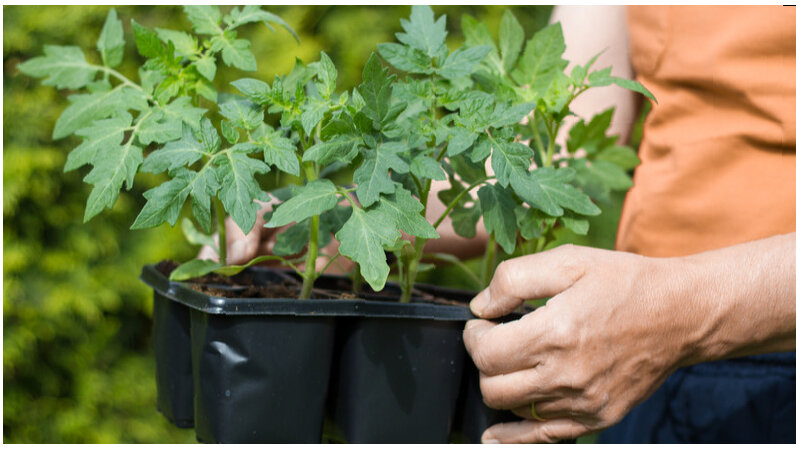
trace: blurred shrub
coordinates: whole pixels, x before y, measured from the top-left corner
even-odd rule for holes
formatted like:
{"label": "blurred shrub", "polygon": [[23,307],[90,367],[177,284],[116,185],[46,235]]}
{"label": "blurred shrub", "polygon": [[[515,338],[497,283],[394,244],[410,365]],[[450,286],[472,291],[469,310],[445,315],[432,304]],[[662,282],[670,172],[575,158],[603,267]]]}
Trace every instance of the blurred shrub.
{"label": "blurred shrub", "polygon": [[[78,45],[90,56],[108,10],[108,6],[3,6],[4,135],[3,140],[3,377],[3,442],[81,443],[146,442],[194,442],[193,431],[174,428],[156,412],[152,354],[149,340],[152,293],[137,278],[142,265],[165,259],[187,260],[196,251],[184,243],[179,230],[167,227],[135,233],[127,230],[143,203],[142,193],[160,181],[157,177],[139,177],[133,190],[122,194],[113,209],[83,225],[84,204],[90,188],[81,182],[88,169],[63,174],[65,155],[80,142],[72,138],[53,143],[51,135],[55,120],[68,103],[62,93],[19,74],[16,64],[42,53],[43,44]],[[221,73],[216,86],[222,91],[231,91],[226,84],[244,75],[269,80],[276,74],[290,71],[297,56],[307,62],[316,60],[324,48],[340,70],[339,89],[350,89],[359,82],[363,63],[379,42],[390,41],[400,28],[399,19],[408,15],[408,6],[374,7],[270,7],[300,34],[300,46],[282,29],[272,33],[265,26],[251,25],[245,31],[259,62],[258,74],[228,71]],[[120,71],[135,78],[137,57],[130,30],[130,18],[150,27],[188,29],[189,25],[179,7],[136,7],[118,7],[126,32],[126,59]],[[460,15],[465,12],[488,22],[490,30],[497,30],[504,7],[435,7],[436,14],[447,13],[449,40],[460,41]],[[530,33],[547,23],[550,7],[514,7],[515,14]]]}

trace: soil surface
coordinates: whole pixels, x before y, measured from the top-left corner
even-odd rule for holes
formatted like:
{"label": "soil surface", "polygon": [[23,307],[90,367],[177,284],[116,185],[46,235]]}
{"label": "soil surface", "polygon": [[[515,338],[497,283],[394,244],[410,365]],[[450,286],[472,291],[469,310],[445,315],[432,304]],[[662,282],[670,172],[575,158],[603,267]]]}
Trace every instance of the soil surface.
{"label": "soil surface", "polygon": [[[185,281],[192,289],[208,295],[231,298],[285,298],[294,299],[298,298],[302,285],[301,280],[292,272],[278,270],[282,275],[283,280],[279,282],[272,282],[267,285],[258,284],[254,283],[253,275],[246,271],[232,277],[228,277],[212,273],[201,277]],[[350,280],[339,276],[317,280],[318,287],[312,288],[312,298],[319,299],[338,299],[351,300],[360,299],[397,302],[400,294],[399,289],[389,287],[377,293],[365,285],[363,291],[356,293],[352,292]],[[444,298],[415,288],[412,292],[412,301],[467,307],[467,302]],[[166,277],[179,265],[175,261],[165,260],[156,265],[156,269]]]}
{"label": "soil surface", "polygon": [[[252,298],[297,299],[302,287],[302,280],[297,274],[289,270],[270,268],[269,270],[278,275],[282,281],[255,282],[257,276],[251,271],[245,271],[232,277],[228,277],[212,273],[202,277],[191,279],[186,282],[191,289],[212,296],[231,298]],[[313,299],[329,299],[356,300],[361,299],[375,301],[397,302],[400,296],[400,287],[393,283],[387,283],[386,288],[378,293],[365,284],[360,292],[354,294],[349,278],[338,276],[327,276],[317,280],[311,294]],[[460,297],[469,296],[464,300],[455,300],[436,295],[415,287],[412,291],[412,302],[467,307],[472,295],[464,291],[455,296]],[[178,265],[175,261],[163,260],[156,267],[166,278]],[[524,304],[514,312],[525,315],[535,309]],[[496,319],[502,322],[512,319],[510,315],[505,318]]]}

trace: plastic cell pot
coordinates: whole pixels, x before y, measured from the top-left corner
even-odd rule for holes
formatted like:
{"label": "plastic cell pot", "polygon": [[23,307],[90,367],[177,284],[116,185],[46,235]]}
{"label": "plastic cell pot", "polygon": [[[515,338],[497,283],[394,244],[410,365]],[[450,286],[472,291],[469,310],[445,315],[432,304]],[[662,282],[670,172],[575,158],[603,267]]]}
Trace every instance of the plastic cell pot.
{"label": "plastic cell pot", "polygon": [[[464,362],[466,355],[462,339],[463,323],[472,317],[467,308],[459,306],[422,304],[395,304],[386,304],[396,309],[395,313],[390,315],[375,311],[350,319],[339,330],[340,349],[337,382],[334,393],[336,405],[335,420],[348,443],[448,443],[451,432]],[[471,294],[428,288],[429,293],[452,300],[471,299]]]}
{"label": "plastic cell pot", "polygon": [[195,406],[195,427],[198,440],[202,442],[231,443],[320,443],[335,327],[332,317],[297,317],[281,315],[238,316],[206,314],[192,309],[192,354],[194,381],[196,387]]}
{"label": "plastic cell pot", "polygon": [[193,426],[193,397],[194,393],[192,375],[190,328],[190,308],[182,304],[170,300],[157,292],[154,293],[152,340],[156,366],[157,408],[169,421],[181,428],[189,428]]}

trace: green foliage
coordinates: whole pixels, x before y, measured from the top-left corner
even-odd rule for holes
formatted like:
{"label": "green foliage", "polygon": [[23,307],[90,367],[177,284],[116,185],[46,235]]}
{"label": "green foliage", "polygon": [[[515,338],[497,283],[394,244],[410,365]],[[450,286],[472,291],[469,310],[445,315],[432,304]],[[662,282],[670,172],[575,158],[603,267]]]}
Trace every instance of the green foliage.
{"label": "green foliage", "polygon": [[[164,259],[188,259],[193,253],[174,228],[129,232],[128,226],[147,227],[184,217],[191,244],[208,243],[213,211],[216,197],[244,228],[255,216],[253,199],[265,199],[264,192],[288,183],[304,185],[328,178],[336,188],[334,208],[301,220],[277,238],[286,259],[308,246],[313,227],[318,229],[314,247],[322,248],[335,234],[341,241],[340,253],[360,263],[366,279],[381,288],[389,272],[385,251],[398,252],[404,277],[413,280],[420,269],[418,253],[397,230],[424,240],[436,237],[432,226],[424,220],[426,180],[450,180],[456,230],[467,234],[492,201],[470,195],[466,188],[502,189],[488,182],[480,162],[497,151],[487,135],[509,148],[509,182],[503,190],[531,224],[559,239],[568,230],[599,230],[596,217],[585,219],[554,199],[564,215],[551,218],[514,190],[513,169],[523,162],[515,157],[514,138],[499,131],[509,126],[533,139],[533,133],[515,125],[534,104],[538,137],[548,139],[544,117],[560,118],[570,84],[557,74],[542,98],[510,78],[524,50],[514,18],[499,7],[436,7],[453,22],[417,6],[402,24],[409,7],[350,7],[216,8],[205,6],[183,12],[180,8],[122,7],[110,14],[108,7],[4,7],[5,110],[4,169],[4,441],[8,442],[192,442],[193,432],[175,429],[155,412],[152,359],[148,346],[150,295],[136,277],[142,265]],[[557,167],[555,180],[591,196],[609,186],[609,180],[592,178],[581,166]],[[104,217],[81,225],[82,202],[93,195],[80,182],[102,163],[114,169],[88,178],[97,186],[117,186],[94,195],[95,210],[110,209]],[[628,171],[636,156],[625,149],[594,140],[596,151],[585,159],[610,162]],[[523,29],[531,32],[547,24],[548,8],[513,8]],[[374,185],[364,195],[375,200],[366,206],[352,198],[353,169]],[[36,87],[16,69],[45,79],[45,85],[72,90],[68,103],[50,87]],[[396,74],[369,56],[376,48],[389,64],[411,75]],[[547,154],[534,146],[532,160],[546,161]],[[492,232],[508,229],[506,213]],[[251,55],[259,62],[256,72],[240,72],[250,67]],[[586,84],[590,70],[569,79]],[[501,29],[497,46],[489,30]],[[65,107],[73,110],[54,127]],[[385,46],[396,31],[405,36]],[[608,82],[596,74],[590,82]],[[136,165],[135,186],[129,174]],[[244,265],[219,270],[238,271]]]}

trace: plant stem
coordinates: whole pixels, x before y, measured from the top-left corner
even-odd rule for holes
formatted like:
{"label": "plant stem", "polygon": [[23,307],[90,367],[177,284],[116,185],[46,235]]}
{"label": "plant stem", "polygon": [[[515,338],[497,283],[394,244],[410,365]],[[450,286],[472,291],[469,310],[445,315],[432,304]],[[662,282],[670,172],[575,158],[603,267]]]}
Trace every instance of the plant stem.
{"label": "plant stem", "polygon": [[446,209],[433,225],[434,229],[436,229],[451,211],[459,202],[464,195],[479,185],[484,183],[487,181],[496,178],[493,176],[489,176],[484,178],[473,183],[455,197],[447,207]]}
{"label": "plant stem", "polygon": [[310,298],[311,289],[317,277],[316,268],[316,261],[318,253],[319,216],[317,215],[311,217],[311,227],[305,265],[306,263],[304,278],[301,293],[299,299],[306,299]]}
{"label": "plant stem", "polygon": [[481,283],[482,287],[487,287],[491,280],[493,274],[494,268],[496,249],[496,241],[494,236],[490,235],[484,255],[483,266],[481,277]]}
{"label": "plant stem", "polygon": [[359,264],[356,263],[354,266],[351,278],[352,288],[353,292],[357,294],[357,293],[361,292],[363,283],[363,277],[361,273]]}
{"label": "plant stem", "polygon": [[422,256],[422,251],[427,239],[416,237],[413,249],[413,253],[408,256],[408,262],[407,269],[402,280],[401,291],[402,292],[400,302],[403,303],[409,303],[412,291],[416,278],[419,262]]}
{"label": "plant stem", "polygon": [[[319,232],[319,215],[315,215],[311,217],[311,223],[308,244],[308,250],[305,259],[305,273],[301,293],[299,299],[306,299],[310,298],[311,289],[318,275],[316,272],[316,261],[318,256],[319,246],[318,242]],[[311,182],[316,180],[316,172],[313,163],[306,163],[304,166],[307,182]]]}
{"label": "plant stem", "polygon": [[225,213],[223,205],[219,198],[215,196],[214,201],[215,212],[217,220],[218,244],[218,251],[219,261],[223,266],[227,266],[227,253],[226,236],[225,217]]}

